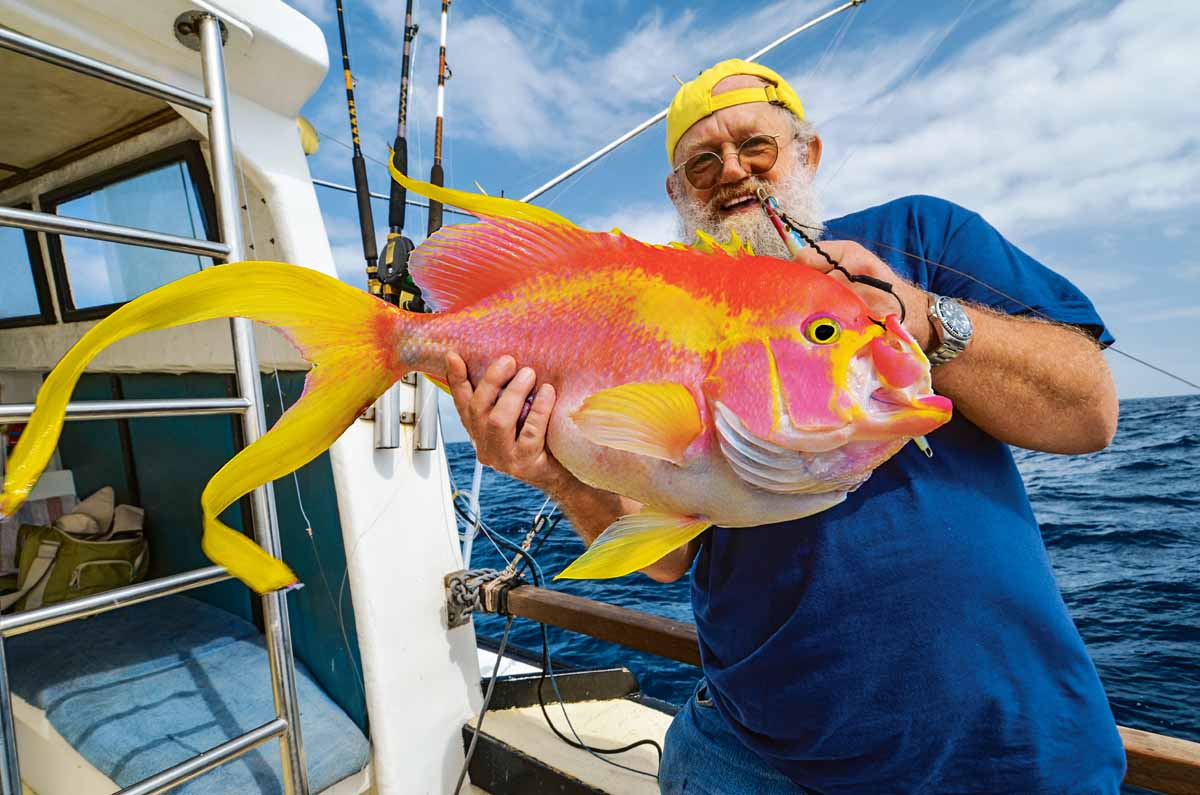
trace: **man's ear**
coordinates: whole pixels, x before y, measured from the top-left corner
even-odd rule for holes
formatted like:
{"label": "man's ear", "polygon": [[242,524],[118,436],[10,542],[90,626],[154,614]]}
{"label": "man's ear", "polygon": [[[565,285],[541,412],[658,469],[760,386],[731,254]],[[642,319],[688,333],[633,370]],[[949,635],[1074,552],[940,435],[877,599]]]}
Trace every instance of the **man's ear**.
{"label": "man's ear", "polygon": [[667,195],[673,202],[677,200],[675,179],[673,174],[668,174],[665,181],[665,187]]}
{"label": "man's ear", "polygon": [[807,162],[812,172],[816,172],[820,162],[822,151],[822,143],[819,136],[814,135],[809,141],[807,145]]}

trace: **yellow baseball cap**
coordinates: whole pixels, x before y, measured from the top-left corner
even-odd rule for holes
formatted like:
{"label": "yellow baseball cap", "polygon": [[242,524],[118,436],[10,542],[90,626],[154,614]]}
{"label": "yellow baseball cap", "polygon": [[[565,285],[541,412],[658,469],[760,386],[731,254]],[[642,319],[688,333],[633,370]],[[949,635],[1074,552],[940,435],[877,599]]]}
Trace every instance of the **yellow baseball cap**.
{"label": "yellow baseball cap", "polygon": [[[739,59],[729,59],[713,66],[680,87],[670,105],[667,117],[667,148],[668,160],[673,162],[674,151],[680,139],[691,126],[720,109],[755,102],[766,102],[786,108],[798,118],[804,119],[804,110],[799,97],[789,84],[777,73],[768,67]],[[737,89],[713,95],[712,90],[721,80],[733,75],[751,75],[764,79],[769,85]]]}

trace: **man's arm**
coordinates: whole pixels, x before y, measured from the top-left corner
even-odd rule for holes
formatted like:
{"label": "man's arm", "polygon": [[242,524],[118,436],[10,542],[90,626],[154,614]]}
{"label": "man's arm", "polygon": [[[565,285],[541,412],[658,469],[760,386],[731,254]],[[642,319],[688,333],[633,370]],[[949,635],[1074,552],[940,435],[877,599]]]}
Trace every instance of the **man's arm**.
{"label": "man's arm", "polygon": [[[536,382],[536,374],[529,368],[518,369],[512,356],[504,356],[491,363],[477,386],[471,386],[464,361],[453,352],[447,359],[447,379],[456,408],[475,445],[479,462],[542,490],[554,499],[588,547],[618,517],[639,511],[642,505],[634,501],[584,484],[568,472],[546,448],[545,435],[556,398],[554,387],[545,383],[538,389],[523,424],[517,428],[522,409]],[[694,540],[640,571],[658,582],[676,581],[687,572],[699,548],[699,540]]]}
{"label": "man's arm", "polygon": [[[954,360],[933,370],[933,382],[938,392],[951,398],[959,412],[989,434],[1006,443],[1051,453],[1085,453],[1105,448],[1115,434],[1119,408],[1114,383],[1098,343],[1074,327],[996,312],[976,305],[966,305],[975,329],[970,346]],[[821,246],[850,273],[870,275],[888,281],[905,305],[905,326],[923,348],[929,348],[933,332],[928,316],[929,294],[899,277],[888,265],[861,246],[849,241],[822,241]],[[850,284],[877,316],[897,313],[896,298],[868,285]],[[797,261],[825,272],[829,264],[811,249],[805,249]]]}

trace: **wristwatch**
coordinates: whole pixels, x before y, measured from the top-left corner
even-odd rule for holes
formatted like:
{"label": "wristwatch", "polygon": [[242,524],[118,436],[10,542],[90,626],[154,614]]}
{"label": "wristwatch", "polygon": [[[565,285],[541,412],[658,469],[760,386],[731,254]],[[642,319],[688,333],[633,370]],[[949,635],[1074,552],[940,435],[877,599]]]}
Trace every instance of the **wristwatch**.
{"label": "wristwatch", "polygon": [[970,318],[957,300],[950,297],[933,294],[928,312],[935,340],[939,343],[927,356],[931,366],[935,367],[949,362],[965,350],[972,338],[973,326]]}

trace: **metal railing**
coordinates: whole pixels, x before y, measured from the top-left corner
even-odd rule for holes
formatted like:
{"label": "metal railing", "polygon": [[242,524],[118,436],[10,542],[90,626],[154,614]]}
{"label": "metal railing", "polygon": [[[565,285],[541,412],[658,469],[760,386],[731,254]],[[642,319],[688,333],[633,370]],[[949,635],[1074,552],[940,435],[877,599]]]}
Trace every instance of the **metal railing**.
{"label": "metal railing", "polygon": [[[0,47],[207,114],[212,176],[221,242],[178,237],[140,229],[9,208],[0,208],[0,225],[35,231],[78,236],[212,257],[220,262],[244,259],[244,242],[241,230],[220,20],[205,12],[195,12],[189,21],[197,32],[205,95],[196,94],[0,27]],[[276,737],[280,740],[284,790],[287,795],[308,795],[309,789],[302,742],[288,611],[284,594],[277,592],[262,596],[267,651],[277,718],[121,791],[126,795],[148,795],[165,791]],[[22,791],[4,638],[229,579],[225,569],[215,566],[134,585],[0,619],[0,795],[19,795]],[[241,415],[244,444],[251,444],[265,433],[266,425],[252,322],[241,317],[231,321],[238,398],[75,402],[68,405],[68,419],[80,420],[229,413]],[[251,493],[251,513],[255,539],[270,555],[280,556],[279,530],[273,491],[269,483]],[[25,420],[34,409],[31,404],[0,405],[0,422]]]}
{"label": "metal railing", "polygon": [[230,247],[222,243],[177,236],[140,229],[34,211],[12,208],[0,208],[0,225],[54,234],[63,234],[161,249],[203,256],[221,258],[229,257],[231,251]]}
{"label": "metal railing", "polygon": [[[66,420],[90,420],[225,414],[241,414],[252,408],[252,403],[244,397],[228,398],[131,399],[115,400],[73,401],[67,404]],[[0,404],[0,424],[27,421],[32,414],[36,404]]]}

